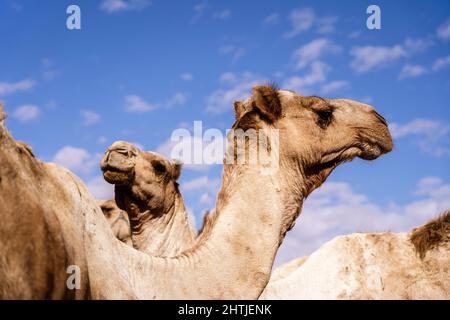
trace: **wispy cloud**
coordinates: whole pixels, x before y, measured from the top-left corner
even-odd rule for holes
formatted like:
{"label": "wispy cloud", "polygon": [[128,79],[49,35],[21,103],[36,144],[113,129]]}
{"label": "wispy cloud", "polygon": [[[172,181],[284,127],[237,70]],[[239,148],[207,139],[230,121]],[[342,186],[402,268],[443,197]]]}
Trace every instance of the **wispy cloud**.
{"label": "wispy cloud", "polygon": [[331,41],[327,39],[323,38],[319,38],[312,41],[295,50],[292,56],[294,61],[296,70],[302,69],[312,62],[319,59],[322,55],[332,53],[336,53],[341,51],[341,47],[335,44]]}
{"label": "wispy cloud", "polygon": [[309,255],[323,244],[338,235],[349,234],[356,232],[409,231],[414,227],[424,223],[450,207],[450,185],[439,178],[426,177],[418,182],[416,193],[418,197],[413,201],[405,205],[392,204],[385,206],[376,205],[367,195],[356,192],[350,184],[343,182],[327,182],[310,196],[305,204],[296,227],[288,233],[277,255],[277,264],[285,262],[298,257]]}
{"label": "wispy cloud", "polygon": [[195,5],[194,6],[194,11],[195,13],[192,19],[191,18],[191,23],[193,23],[195,22],[202,17],[204,13],[208,7],[208,5],[206,1],[202,1],[204,2],[198,3]]}
{"label": "wispy cloud", "polygon": [[101,121],[101,116],[97,113],[93,111],[89,110],[82,110],[81,113],[81,115],[83,119],[83,125],[85,126],[89,126],[97,123]]}
{"label": "wispy cloud", "polygon": [[446,68],[450,66],[450,54],[449,56],[437,59],[434,63],[432,68],[434,72],[435,71],[438,71],[442,69]]}
{"label": "wispy cloud", "polygon": [[404,42],[404,46],[406,50],[412,53],[421,52],[423,52],[433,45],[433,41],[429,39],[425,38],[416,38],[418,39],[407,38]]}
{"label": "wispy cloud", "polygon": [[367,72],[373,69],[380,68],[389,64],[403,57],[407,56],[407,53],[401,45],[396,45],[391,47],[381,46],[367,46],[356,47],[352,48],[350,54],[354,57],[350,65],[352,69],[359,73]]}
{"label": "wispy cloud", "polygon": [[4,96],[10,94],[21,91],[25,91],[30,89],[34,87],[36,83],[35,81],[28,79],[27,79],[17,82],[0,82],[0,96]]}
{"label": "wispy cloud", "polygon": [[266,25],[275,25],[279,23],[280,17],[279,13],[273,13],[267,16],[263,19],[263,24]]}
{"label": "wispy cloud", "polygon": [[437,31],[437,35],[440,39],[444,41],[448,41],[450,38],[450,18],[448,18],[443,24],[438,27]]}
{"label": "wispy cloud", "polygon": [[173,96],[168,99],[163,105],[166,108],[172,108],[172,107],[184,105],[187,99],[185,94],[181,92],[176,92]]}
{"label": "wispy cloud", "polygon": [[142,113],[154,110],[158,108],[158,106],[154,104],[149,103],[143,100],[140,96],[136,95],[129,95],[125,97],[125,111],[131,113]]}
{"label": "wispy cloud", "polygon": [[450,155],[450,124],[446,124],[439,121],[427,119],[416,119],[404,124],[392,123],[389,127],[392,135],[394,139],[400,139],[412,136],[415,136],[414,143],[424,152],[436,156]]}
{"label": "wispy cloud", "polygon": [[324,95],[337,92],[349,87],[350,87],[350,83],[348,81],[342,80],[336,80],[331,82],[330,82],[323,85],[320,90],[323,95],[324,93]]}
{"label": "wispy cloud", "polygon": [[35,105],[31,105],[27,104],[28,105],[22,105],[16,108],[13,113],[12,116],[20,122],[23,123],[27,123],[35,120],[39,118],[41,112],[39,107]]}
{"label": "wispy cloud", "polygon": [[67,145],[58,150],[54,156],[52,161],[61,165],[77,173],[88,174],[92,173],[93,169],[98,167],[101,158],[101,154],[96,154],[92,155],[85,149],[71,146]]}
{"label": "wispy cloud", "polygon": [[217,190],[221,182],[217,179],[211,179],[207,176],[202,176],[185,182],[181,185],[181,189],[186,191],[203,190]]}
{"label": "wispy cloud", "polygon": [[184,80],[185,81],[189,81],[193,80],[193,75],[190,73],[183,73],[181,74],[180,75],[180,79]]}
{"label": "wispy cloud", "polygon": [[110,184],[105,181],[102,175],[99,175],[94,177],[87,180],[86,184],[89,190],[96,199],[103,200],[114,199],[114,186]]}
{"label": "wispy cloud", "polygon": [[155,110],[160,108],[164,108],[168,109],[173,107],[178,106],[184,105],[187,99],[186,95],[181,92],[176,92],[175,94],[163,102],[155,103],[151,103],[146,101],[138,95],[129,95],[125,97],[125,111],[131,113],[143,113]]}
{"label": "wispy cloud", "polygon": [[246,55],[247,51],[244,47],[233,45],[224,45],[219,48],[219,53],[230,56],[233,63],[237,61],[241,58]]}
{"label": "wispy cloud", "polygon": [[213,14],[213,18],[215,19],[222,20],[226,20],[230,18],[231,18],[231,10],[229,9],[222,9],[222,10],[214,12]]}
{"label": "wispy cloud", "polygon": [[149,0],[102,0],[101,4],[100,5],[100,9],[108,13],[116,13],[126,11],[141,10],[151,5],[152,2]]}
{"label": "wispy cloud", "polygon": [[408,64],[404,65],[400,73],[399,78],[401,79],[417,77],[421,76],[427,73],[427,69],[425,67],[418,65],[413,65]]}
{"label": "wispy cloud", "polygon": [[310,94],[313,86],[322,83],[326,80],[328,71],[330,70],[330,67],[326,64],[320,61],[314,61],[311,65],[309,72],[302,76],[293,76],[286,79],[283,83],[283,88],[284,88],[296,91],[302,94]]}
{"label": "wispy cloud", "polygon": [[303,32],[309,30],[312,26],[314,22],[315,16],[313,9],[309,8],[305,8],[303,9],[295,9],[290,13],[288,18],[291,24],[291,28],[290,31],[286,32],[284,35],[285,38],[290,38],[294,37]]}
{"label": "wispy cloud", "polygon": [[206,109],[207,113],[218,114],[233,110],[232,107],[234,101],[246,98],[250,93],[253,85],[264,82],[263,78],[249,72],[245,72],[242,74],[228,73],[222,74],[220,79],[223,87],[212,92],[206,99]]}
{"label": "wispy cloud", "polygon": [[317,20],[317,32],[321,34],[327,34],[335,32],[335,24],[337,23],[338,19],[337,17],[331,16],[327,16],[329,17],[324,17]]}

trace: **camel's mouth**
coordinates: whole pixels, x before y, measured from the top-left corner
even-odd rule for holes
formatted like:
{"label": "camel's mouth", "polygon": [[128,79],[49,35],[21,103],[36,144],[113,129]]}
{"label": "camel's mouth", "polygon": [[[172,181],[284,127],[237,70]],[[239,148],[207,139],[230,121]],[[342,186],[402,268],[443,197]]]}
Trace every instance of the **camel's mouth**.
{"label": "camel's mouth", "polygon": [[134,172],[135,160],[135,155],[129,150],[131,149],[126,146],[119,145],[119,146],[110,147],[101,161],[101,169],[103,172],[104,179],[108,182],[112,184],[123,184],[128,182],[132,176]]}
{"label": "camel's mouth", "polygon": [[134,169],[134,164],[124,155],[115,151],[107,153],[101,163],[101,168],[103,172],[104,179],[108,182],[112,184],[123,184],[128,182],[133,173]]}
{"label": "camel's mouth", "polygon": [[114,184],[124,184],[130,181],[130,177],[131,173],[130,171],[122,171],[114,168],[108,167],[107,169],[103,170],[103,176],[105,180],[109,183]]}

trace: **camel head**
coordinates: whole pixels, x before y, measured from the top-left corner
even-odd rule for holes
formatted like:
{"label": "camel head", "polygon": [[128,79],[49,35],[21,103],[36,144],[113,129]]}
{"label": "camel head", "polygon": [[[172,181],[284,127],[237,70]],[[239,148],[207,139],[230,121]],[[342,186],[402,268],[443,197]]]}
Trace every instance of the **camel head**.
{"label": "camel head", "polygon": [[321,184],[331,172],[335,168],[341,163],[349,161],[357,157],[367,160],[372,160],[392,150],[393,144],[385,119],[376,112],[374,108],[366,104],[347,99],[327,99],[316,96],[303,96],[291,91],[279,90],[271,85],[254,86],[252,96],[244,101],[236,101],[234,104],[236,119],[232,129],[254,129],[258,130],[279,129],[279,161],[289,174],[298,172],[303,178],[302,192],[304,197]]}
{"label": "camel head", "polygon": [[131,239],[130,222],[129,224],[127,213],[120,209],[119,209],[114,200],[99,200],[98,203],[115,236],[121,241],[131,245]]}
{"label": "camel head", "polygon": [[136,214],[145,212],[156,215],[160,215],[168,211],[172,205],[173,206],[176,195],[179,194],[177,180],[181,173],[181,164],[177,162],[172,163],[163,156],[153,152],[145,152],[130,143],[122,141],[117,141],[109,147],[101,161],[101,168],[103,172],[104,179],[108,182],[115,185],[115,199],[117,204],[120,209],[127,211],[131,219]]}

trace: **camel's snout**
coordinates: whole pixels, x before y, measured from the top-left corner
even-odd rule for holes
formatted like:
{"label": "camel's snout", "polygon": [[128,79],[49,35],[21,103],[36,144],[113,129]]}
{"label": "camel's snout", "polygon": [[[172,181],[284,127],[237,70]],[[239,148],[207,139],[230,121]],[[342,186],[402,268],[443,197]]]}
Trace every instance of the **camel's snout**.
{"label": "camel's snout", "polygon": [[373,107],[364,103],[348,99],[329,99],[328,101],[334,106],[335,106],[341,118],[347,125],[355,130],[354,134],[358,139],[353,143],[360,151],[359,157],[366,160],[373,160],[386,153],[392,151],[393,147],[393,143],[391,135],[389,131],[387,122],[384,117],[377,112]]}
{"label": "camel's snout", "polygon": [[135,160],[136,156],[140,153],[140,150],[135,146],[129,143],[122,141],[117,141],[110,146],[105,153],[105,154],[101,161],[100,166],[104,176],[105,180],[113,184],[119,184],[123,183],[128,180],[130,174],[134,170]]}
{"label": "camel's snout", "polygon": [[362,130],[361,136],[362,142],[362,153],[360,157],[367,160],[371,160],[375,159],[384,154],[392,151],[393,147],[393,142],[392,137],[389,131],[387,123],[384,117],[379,114],[374,108],[369,111],[369,118],[367,121],[368,124],[366,128]]}

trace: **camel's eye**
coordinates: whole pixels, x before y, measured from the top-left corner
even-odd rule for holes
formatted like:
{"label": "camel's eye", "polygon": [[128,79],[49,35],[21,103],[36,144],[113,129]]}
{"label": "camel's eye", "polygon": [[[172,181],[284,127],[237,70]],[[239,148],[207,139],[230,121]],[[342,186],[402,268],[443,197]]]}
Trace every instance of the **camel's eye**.
{"label": "camel's eye", "polygon": [[332,120],[332,110],[317,110],[315,111],[318,116],[318,123],[321,128],[325,128],[329,125]]}
{"label": "camel's eye", "polygon": [[162,174],[166,173],[166,167],[162,162],[155,160],[153,162],[152,160],[152,165],[156,172],[160,174]]}

